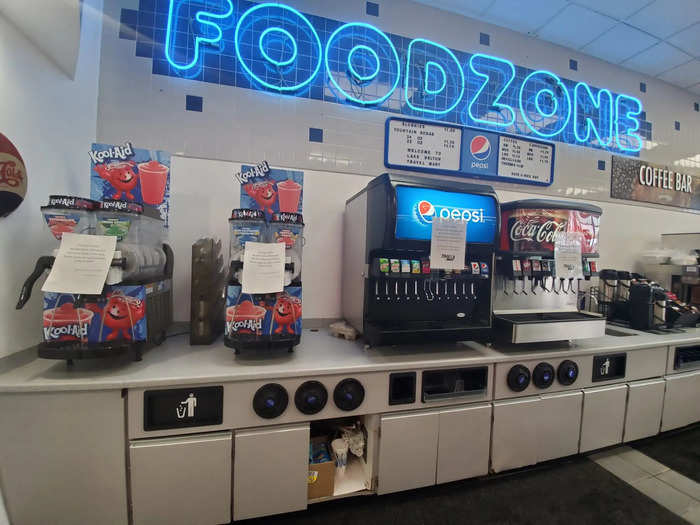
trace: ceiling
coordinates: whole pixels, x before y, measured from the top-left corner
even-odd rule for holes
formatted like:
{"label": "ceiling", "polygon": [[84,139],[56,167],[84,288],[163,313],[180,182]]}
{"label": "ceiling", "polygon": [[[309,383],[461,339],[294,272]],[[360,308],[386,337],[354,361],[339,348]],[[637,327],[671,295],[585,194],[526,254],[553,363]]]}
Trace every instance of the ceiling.
{"label": "ceiling", "polygon": [[655,77],[700,95],[700,0],[415,0],[421,3],[497,25],[575,50],[650,76]]}

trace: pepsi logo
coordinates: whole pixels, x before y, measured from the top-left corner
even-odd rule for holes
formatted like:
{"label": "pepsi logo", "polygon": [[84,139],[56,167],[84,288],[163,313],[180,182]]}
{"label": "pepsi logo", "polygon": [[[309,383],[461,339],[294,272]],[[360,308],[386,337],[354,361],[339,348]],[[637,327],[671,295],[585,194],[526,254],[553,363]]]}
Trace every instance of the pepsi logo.
{"label": "pepsi logo", "polygon": [[417,208],[419,217],[425,221],[429,223],[435,213],[434,206],[429,202],[424,200],[417,203]]}
{"label": "pepsi logo", "polygon": [[469,209],[450,206],[439,205],[435,205],[425,200],[421,200],[416,203],[414,209],[416,217],[421,224],[428,225],[432,223],[434,217],[438,217],[446,219],[460,220],[470,222],[484,222],[484,209]]}
{"label": "pepsi logo", "polygon": [[490,142],[487,137],[482,135],[478,135],[473,137],[470,143],[470,152],[473,157],[478,160],[483,161],[489,158],[491,151],[491,146]]}

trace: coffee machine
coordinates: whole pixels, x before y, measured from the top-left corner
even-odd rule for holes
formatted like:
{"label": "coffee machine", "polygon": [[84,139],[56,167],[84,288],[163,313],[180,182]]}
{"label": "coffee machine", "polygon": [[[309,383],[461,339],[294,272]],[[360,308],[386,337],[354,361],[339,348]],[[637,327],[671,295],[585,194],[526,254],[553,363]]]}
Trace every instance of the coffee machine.
{"label": "coffee machine", "polygon": [[[605,317],[579,310],[579,292],[581,281],[597,275],[598,239],[602,209],[590,204],[537,199],[501,203],[501,234],[496,260],[496,278],[494,296],[494,331],[498,339],[511,343],[526,343],[565,340],[602,336],[605,330]],[[580,271],[576,277],[557,275],[555,251],[558,236],[569,234],[581,241]]]}
{"label": "coffee machine", "polygon": [[[342,296],[343,315],[347,322],[362,334],[370,346],[441,340],[488,340],[491,336],[491,297],[494,253],[499,225],[499,204],[494,190],[488,186],[459,182],[389,174],[384,174],[369,182],[367,187],[347,201],[344,217]],[[432,222],[435,216],[466,221],[466,251],[463,270],[439,270],[431,267],[430,253]]]}

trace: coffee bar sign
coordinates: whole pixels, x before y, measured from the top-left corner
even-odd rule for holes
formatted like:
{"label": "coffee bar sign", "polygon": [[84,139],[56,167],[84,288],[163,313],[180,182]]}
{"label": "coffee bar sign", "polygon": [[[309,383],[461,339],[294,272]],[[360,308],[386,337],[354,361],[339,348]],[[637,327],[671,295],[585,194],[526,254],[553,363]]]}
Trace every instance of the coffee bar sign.
{"label": "coffee bar sign", "polygon": [[612,198],[654,203],[690,209],[700,210],[700,175],[677,171],[669,166],[664,166],[626,157],[613,156],[612,161],[611,192]]}

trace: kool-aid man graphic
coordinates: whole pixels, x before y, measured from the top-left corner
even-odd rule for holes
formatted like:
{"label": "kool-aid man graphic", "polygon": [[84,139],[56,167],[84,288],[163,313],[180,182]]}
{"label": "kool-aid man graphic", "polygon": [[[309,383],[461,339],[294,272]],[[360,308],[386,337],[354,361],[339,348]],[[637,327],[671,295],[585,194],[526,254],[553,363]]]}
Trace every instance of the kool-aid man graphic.
{"label": "kool-aid man graphic", "polygon": [[121,199],[123,194],[125,199],[134,200],[136,196],[132,193],[138,182],[138,175],[134,172],[135,162],[131,161],[123,162],[112,162],[105,164],[99,164],[94,167],[100,177],[109,182],[115,190],[111,198],[114,199]]}
{"label": "kool-aid man graphic", "polygon": [[109,333],[103,338],[107,341],[112,341],[116,339],[132,340],[134,326],[145,317],[145,305],[143,301],[137,298],[126,295],[121,292],[117,291],[107,294],[107,304],[102,308],[93,303],[85,305],[94,312],[102,316],[102,323],[105,328],[109,329]]}
{"label": "kool-aid man graphic", "polygon": [[482,161],[487,160],[490,155],[491,151],[491,145],[489,139],[482,135],[478,135],[473,137],[470,143],[470,152],[473,157],[478,160]]}
{"label": "kool-aid man graphic", "polygon": [[267,213],[273,214],[273,205],[276,201],[277,197],[277,191],[274,182],[270,181],[260,181],[258,182],[245,184],[243,188],[247,194],[255,200],[259,209]]}
{"label": "kool-aid man graphic", "polygon": [[302,313],[301,309],[302,304],[300,299],[289,295],[285,293],[281,293],[277,295],[277,300],[274,307],[273,319],[277,326],[273,333],[282,333],[286,330],[290,334],[295,334],[294,325],[299,318],[300,320]]}

